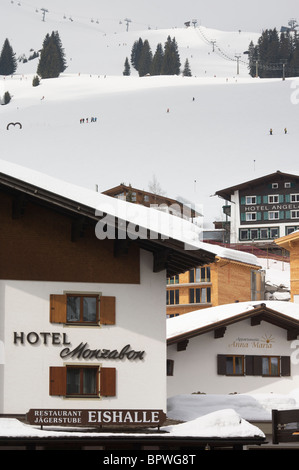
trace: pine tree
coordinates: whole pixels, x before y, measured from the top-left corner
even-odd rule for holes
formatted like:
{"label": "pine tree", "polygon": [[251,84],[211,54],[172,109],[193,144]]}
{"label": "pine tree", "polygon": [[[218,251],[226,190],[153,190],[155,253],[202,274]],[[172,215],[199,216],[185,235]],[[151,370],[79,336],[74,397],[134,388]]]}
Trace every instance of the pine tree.
{"label": "pine tree", "polygon": [[251,41],[249,45],[248,55],[249,61],[249,72],[252,77],[255,77],[257,73],[258,57],[258,49],[256,45],[255,47],[253,41]]}
{"label": "pine tree", "polygon": [[143,45],[139,61],[138,68],[139,76],[144,76],[150,73],[152,62],[152,54],[150,46],[148,40],[145,40],[143,44]]}
{"label": "pine tree", "polygon": [[163,47],[161,43],[159,43],[156,48],[155,54],[154,54],[152,62],[151,71],[151,75],[159,75],[161,74],[164,56]]}
{"label": "pine tree", "polygon": [[33,77],[32,86],[35,87],[40,85],[40,80],[38,76],[37,75]]}
{"label": "pine tree", "polygon": [[7,90],[4,94],[4,105],[8,104],[11,100],[11,96],[9,92]]}
{"label": "pine tree", "polygon": [[265,30],[260,37],[256,46],[251,42],[249,46],[249,68],[251,76],[255,76],[256,61],[258,64],[258,71],[261,78],[281,78],[284,71],[285,76],[299,76],[299,43],[295,33],[295,35],[288,32],[283,32],[279,35],[275,28],[272,30]]}
{"label": "pine tree", "polygon": [[178,50],[177,44],[175,38],[171,39],[170,35],[168,37],[164,47],[164,58],[161,72],[162,72],[163,75],[179,75],[180,71],[180,64],[181,66]]}
{"label": "pine tree", "polygon": [[139,40],[134,42],[131,52],[131,63],[136,70],[138,71],[139,67],[139,62],[143,47],[143,41],[140,37]]}
{"label": "pine tree", "polygon": [[123,75],[126,76],[130,76],[130,65],[128,59],[128,58],[127,56],[124,64],[124,68]]}
{"label": "pine tree", "polygon": [[60,65],[60,73],[63,73],[66,69],[67,67],[66,62],[64,49],[62,45],[62,44],[58,31],[54,32],[52,32],[53,39],[58,49]]}
{"label": "pine tree", "polygon": [[11,46],[8,39],[5,39],[5,40],[0,57],[0,75],[5,75],[5,76],[13,74],[16,70],[17,68],[17,64],[16,60],[15,55]]}
{"label": "pine tree", "polygon": [[192,76],[191,71],[189,64],[189,63],[188,59],[186,59],[183,72],[183,76],[191,77]]}
{"label": "pine tree", "polygon": [[47,34],[44,40],[39,62],[37,70],[37,74],[42,78],[55,78],[66,69],[66,66],[64,53],[58,33],[53,31],[51,35]]}

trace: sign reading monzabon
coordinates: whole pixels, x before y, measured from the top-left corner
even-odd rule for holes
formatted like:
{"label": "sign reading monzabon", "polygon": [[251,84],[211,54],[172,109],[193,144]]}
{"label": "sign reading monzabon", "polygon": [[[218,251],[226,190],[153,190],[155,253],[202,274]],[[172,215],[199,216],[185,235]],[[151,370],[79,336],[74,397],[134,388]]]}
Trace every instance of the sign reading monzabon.
{"label": "sign reading monzabon", "polygon": [[121,426],[126,425],[160,426],[164,423],[166,416],[162,410],[74,410],[52,409],[31,409],[26,416],[27,420],[31,425],[52,426],[58,425],[73,426],[90,426],[113,425]]}

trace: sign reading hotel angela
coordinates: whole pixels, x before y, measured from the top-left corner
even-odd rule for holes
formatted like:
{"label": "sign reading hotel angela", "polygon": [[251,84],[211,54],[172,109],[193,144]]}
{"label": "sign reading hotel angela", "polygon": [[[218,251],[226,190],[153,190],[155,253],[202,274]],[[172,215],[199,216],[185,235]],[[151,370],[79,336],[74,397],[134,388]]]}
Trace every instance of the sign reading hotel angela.
{"label": "sign reading hotel angela", "polygon": [[120,426],[125,425],[138,426],[136,425],[153,426],[160,426],[164,423],[166,416],[162,410],[87,410],[43,409],[31,409],[26,416],[27,421],[32,425],[49,426],[61,425],[68,426],[91,426],[114,425]]}

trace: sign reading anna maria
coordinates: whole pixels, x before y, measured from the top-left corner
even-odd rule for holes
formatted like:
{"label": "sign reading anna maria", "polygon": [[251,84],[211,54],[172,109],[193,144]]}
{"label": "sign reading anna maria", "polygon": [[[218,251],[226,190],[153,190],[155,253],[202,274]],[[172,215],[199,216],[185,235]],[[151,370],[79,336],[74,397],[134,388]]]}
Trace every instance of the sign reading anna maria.
{"label": "sign reading anna maria", "polygon": [[59,425],[70,426],[88,426],[115,425],[121,426],[124,425],[131,425],[156,426],[160,426],[164,423],[166,416],[162,410],[82,410],[60,409],[31,409],[26,416],[28,423],[32,425],[51,426]]}

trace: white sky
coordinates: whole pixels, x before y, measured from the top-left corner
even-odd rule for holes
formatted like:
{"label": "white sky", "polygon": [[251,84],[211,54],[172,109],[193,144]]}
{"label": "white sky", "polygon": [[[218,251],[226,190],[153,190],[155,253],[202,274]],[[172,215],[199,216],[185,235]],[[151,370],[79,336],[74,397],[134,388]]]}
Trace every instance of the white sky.
{"label": "white sky", "polygon": [[[247,2],[235,0],[142,0],[21,0],[22,6],[31,6],[39,8],[46,8],[50,11],[62,12],[68,15],[91,15],[104,19],[119,20],[130,19],[135,30],[140,24],[140,29],[148,26],[156,28],[182,27],[185,21],[196,19],[201,24],[209,28],[224,30],[240,30],[254,32],[260,32],[264,29],[269,28],[280,27],[288,24],[289,19],[299,17],[298,1],[292,0],[286,0],[282,2],[278,2],[271,0],[251,0]],[[12,0],[0,0],[1,2],[8,1]]]}

